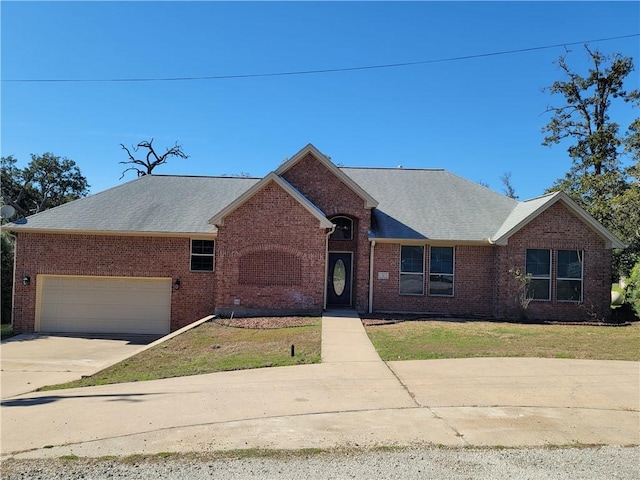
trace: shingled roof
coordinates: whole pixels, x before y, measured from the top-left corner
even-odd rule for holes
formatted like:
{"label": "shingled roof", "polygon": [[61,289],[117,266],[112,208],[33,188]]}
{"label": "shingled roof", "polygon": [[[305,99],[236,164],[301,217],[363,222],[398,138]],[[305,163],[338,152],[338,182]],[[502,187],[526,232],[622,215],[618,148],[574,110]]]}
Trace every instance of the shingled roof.
{"label": "shingled roof", "polygon": [[[562,201],[606,240],[609,246],[617,249],[625,246],[564,194],[555,194],[519,202],[442,169],[343,168],[339,171],[378,204],[372,211],[372,223],[368,237],[381,241],[437,241],[505,244],[510,236],[556,201]],[[9,224],[2,227],[12,231],[113,234],[190,236],[216,233],[217,227],[208,221],[226,211],[254,187],[278,174],[274,172],[264,178],[148,175],[88,197],[80,199]]]}
{"label": "shingled roof", "polygon": [[371,236],[378,239],[396,239],[417,240],[422,239],[485,242],[495,234],[518,202],[478,184],[462,178],[442,169],[432,170],[418,169],[342,168],[343,171],[380,202],[377,209],[373,211],[374,221]]}
{"label": "shingled roof", "polygon": [[42,212],[7,225],[7,229],[15,231],[48,231],[73,233],[86,232],[122,234],[210,234],[216,232],[216,227],[208,223],[211,216],[231,203],[260,180],[255,178],[146,175],[139,178],[88,197],[82,198]]}

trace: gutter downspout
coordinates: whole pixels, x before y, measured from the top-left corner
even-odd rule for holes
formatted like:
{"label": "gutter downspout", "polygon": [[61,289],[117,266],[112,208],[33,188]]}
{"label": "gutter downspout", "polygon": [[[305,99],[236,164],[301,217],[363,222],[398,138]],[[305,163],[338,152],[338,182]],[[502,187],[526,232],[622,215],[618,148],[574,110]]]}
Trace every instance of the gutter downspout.
{"label": "gutter downspout", "polygon": [[370,256],[369,281],[369,298],[368,313],[371,314],[373,313],[373,293],[374,271],[374,253],[376,242],[377,241],[373,240],[371,242]]}
{"label": "gutter downspout", "polygon": [[323,310],[327,310],[327,299],[328,291],[327,293],[328,277],[329,255],[329,238],[331,234],[335,232],[336,225],[334,225],[326,232],[325,253],[325,262],[324,293],[323,306]]}

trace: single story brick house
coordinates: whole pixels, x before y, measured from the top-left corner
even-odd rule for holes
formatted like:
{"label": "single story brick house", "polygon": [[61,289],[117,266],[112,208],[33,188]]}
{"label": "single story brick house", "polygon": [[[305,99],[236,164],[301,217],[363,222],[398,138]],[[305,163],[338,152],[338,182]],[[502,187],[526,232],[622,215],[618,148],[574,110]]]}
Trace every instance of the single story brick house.
{"label": "single story brick house", "polygon": [[522,284],[514,275],[515,270],[531,275],[527,296],[532,298],[525,313],[530,319],[572,319],[607,318],[610,314],[611,250],[625,246],[562,192],[519,202],[441,169],[345,168],[337,166],[310,144],[263,178],[149,175],[6,225],[16,238],[13,323],[16,332],[167,333],[212,313],[240,316],[298,314],[318,314],[329,307],[352,308],[360,312],[399,312],[482,318],[514,318],[524,314],[518,299]]}

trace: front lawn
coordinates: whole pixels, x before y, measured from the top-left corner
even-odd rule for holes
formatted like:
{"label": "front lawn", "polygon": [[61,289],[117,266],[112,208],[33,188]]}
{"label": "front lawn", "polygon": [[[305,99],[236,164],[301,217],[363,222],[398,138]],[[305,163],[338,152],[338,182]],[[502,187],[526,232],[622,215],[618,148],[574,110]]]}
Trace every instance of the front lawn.
{"label": "front lawn", "polygon": [[[236,322],[237,326],[241,324],[267,328],[240,328],[217,323],[206,323],[95,374],[77,381],[45,387],[39,390],[48,390],[148,380],[210,373],[224,371],[266,367],[318,363],[321,356],[321,318],[297,318],[284,323],[302,325],[278,328],[271,328],[269,319]],[[294,345],[294,357],[291,356],[291,345]]]}
{"label": "front lawn", "polygon": [[539,325],[473,321],[454,321],[420,320],[381,325],[369,325],[365,327],[371,340],[382,359],[386,361],[481,357],[533,357],[640,361],[640,323],[624,327],[565,325]]}

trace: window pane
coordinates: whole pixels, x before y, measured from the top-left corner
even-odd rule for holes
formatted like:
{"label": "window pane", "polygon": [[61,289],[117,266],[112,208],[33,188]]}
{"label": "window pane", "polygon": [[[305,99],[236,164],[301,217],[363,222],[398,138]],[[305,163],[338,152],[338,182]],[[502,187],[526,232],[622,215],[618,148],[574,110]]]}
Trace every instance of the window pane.
{"label": "window pane", "polygon": [[557,274],[558,278],[573,278],[582,279],[582,271],[581,252],[574,250],[558,250],[558,259]]}
{"label": "window pane", "polygon": [[430,269],[430,273],[453,274],[453,247],[431,247]]}
{"label": "window pane", "polygon": [[330,220],[335,224],[335,228],[334,232],[330,235],[330,239],[335,240],[352,240],[353,238],[352,234],[353,224],[352,220],[348,218],[344,217],[337,217]]}
{"label": "window pane", "polygon": [[424,259],[424,247],[420,246],[401,246],[401,272],[412,273],[423,273]]}
{"label": "window pane", "polygon": [[550,280],[546,279],[531,279],[529,285],[527,292],[527,297],[529,298],[541,300],[549,300],[550,298],[549,292],[550,284]]}
{"label": "window pane", "polygon": [[212,255],[214,252],[214,240],[192,240],[192,254],[199,254]]}
{"label": "window pane", "polygon": [[544,276],[542,277],[550,276],[550,250],[544,249],[528,249],[526,252],[526,273],[535,276]]}
{"label": "window pane", "polygon": [[400,274],[400,293],[410,295],[422,295],[424,292],[424,275],[420,274]]}
{"label": "window pane", "polygon": [[196,271],[213,271],[213,266],[214,256],[195,256],[195,255],[191,257],[191,270]]}
{"label": "window pane", "polygon": [[558,280],[557,285],[557,299],[560,301],[574,301],[578,302],[582,300],[582,281],[578,280]]}
{"label": "window pane", "polygon": [[436,295],[453,296],[453,275],[430,275],[429,290],[429,295]]}

